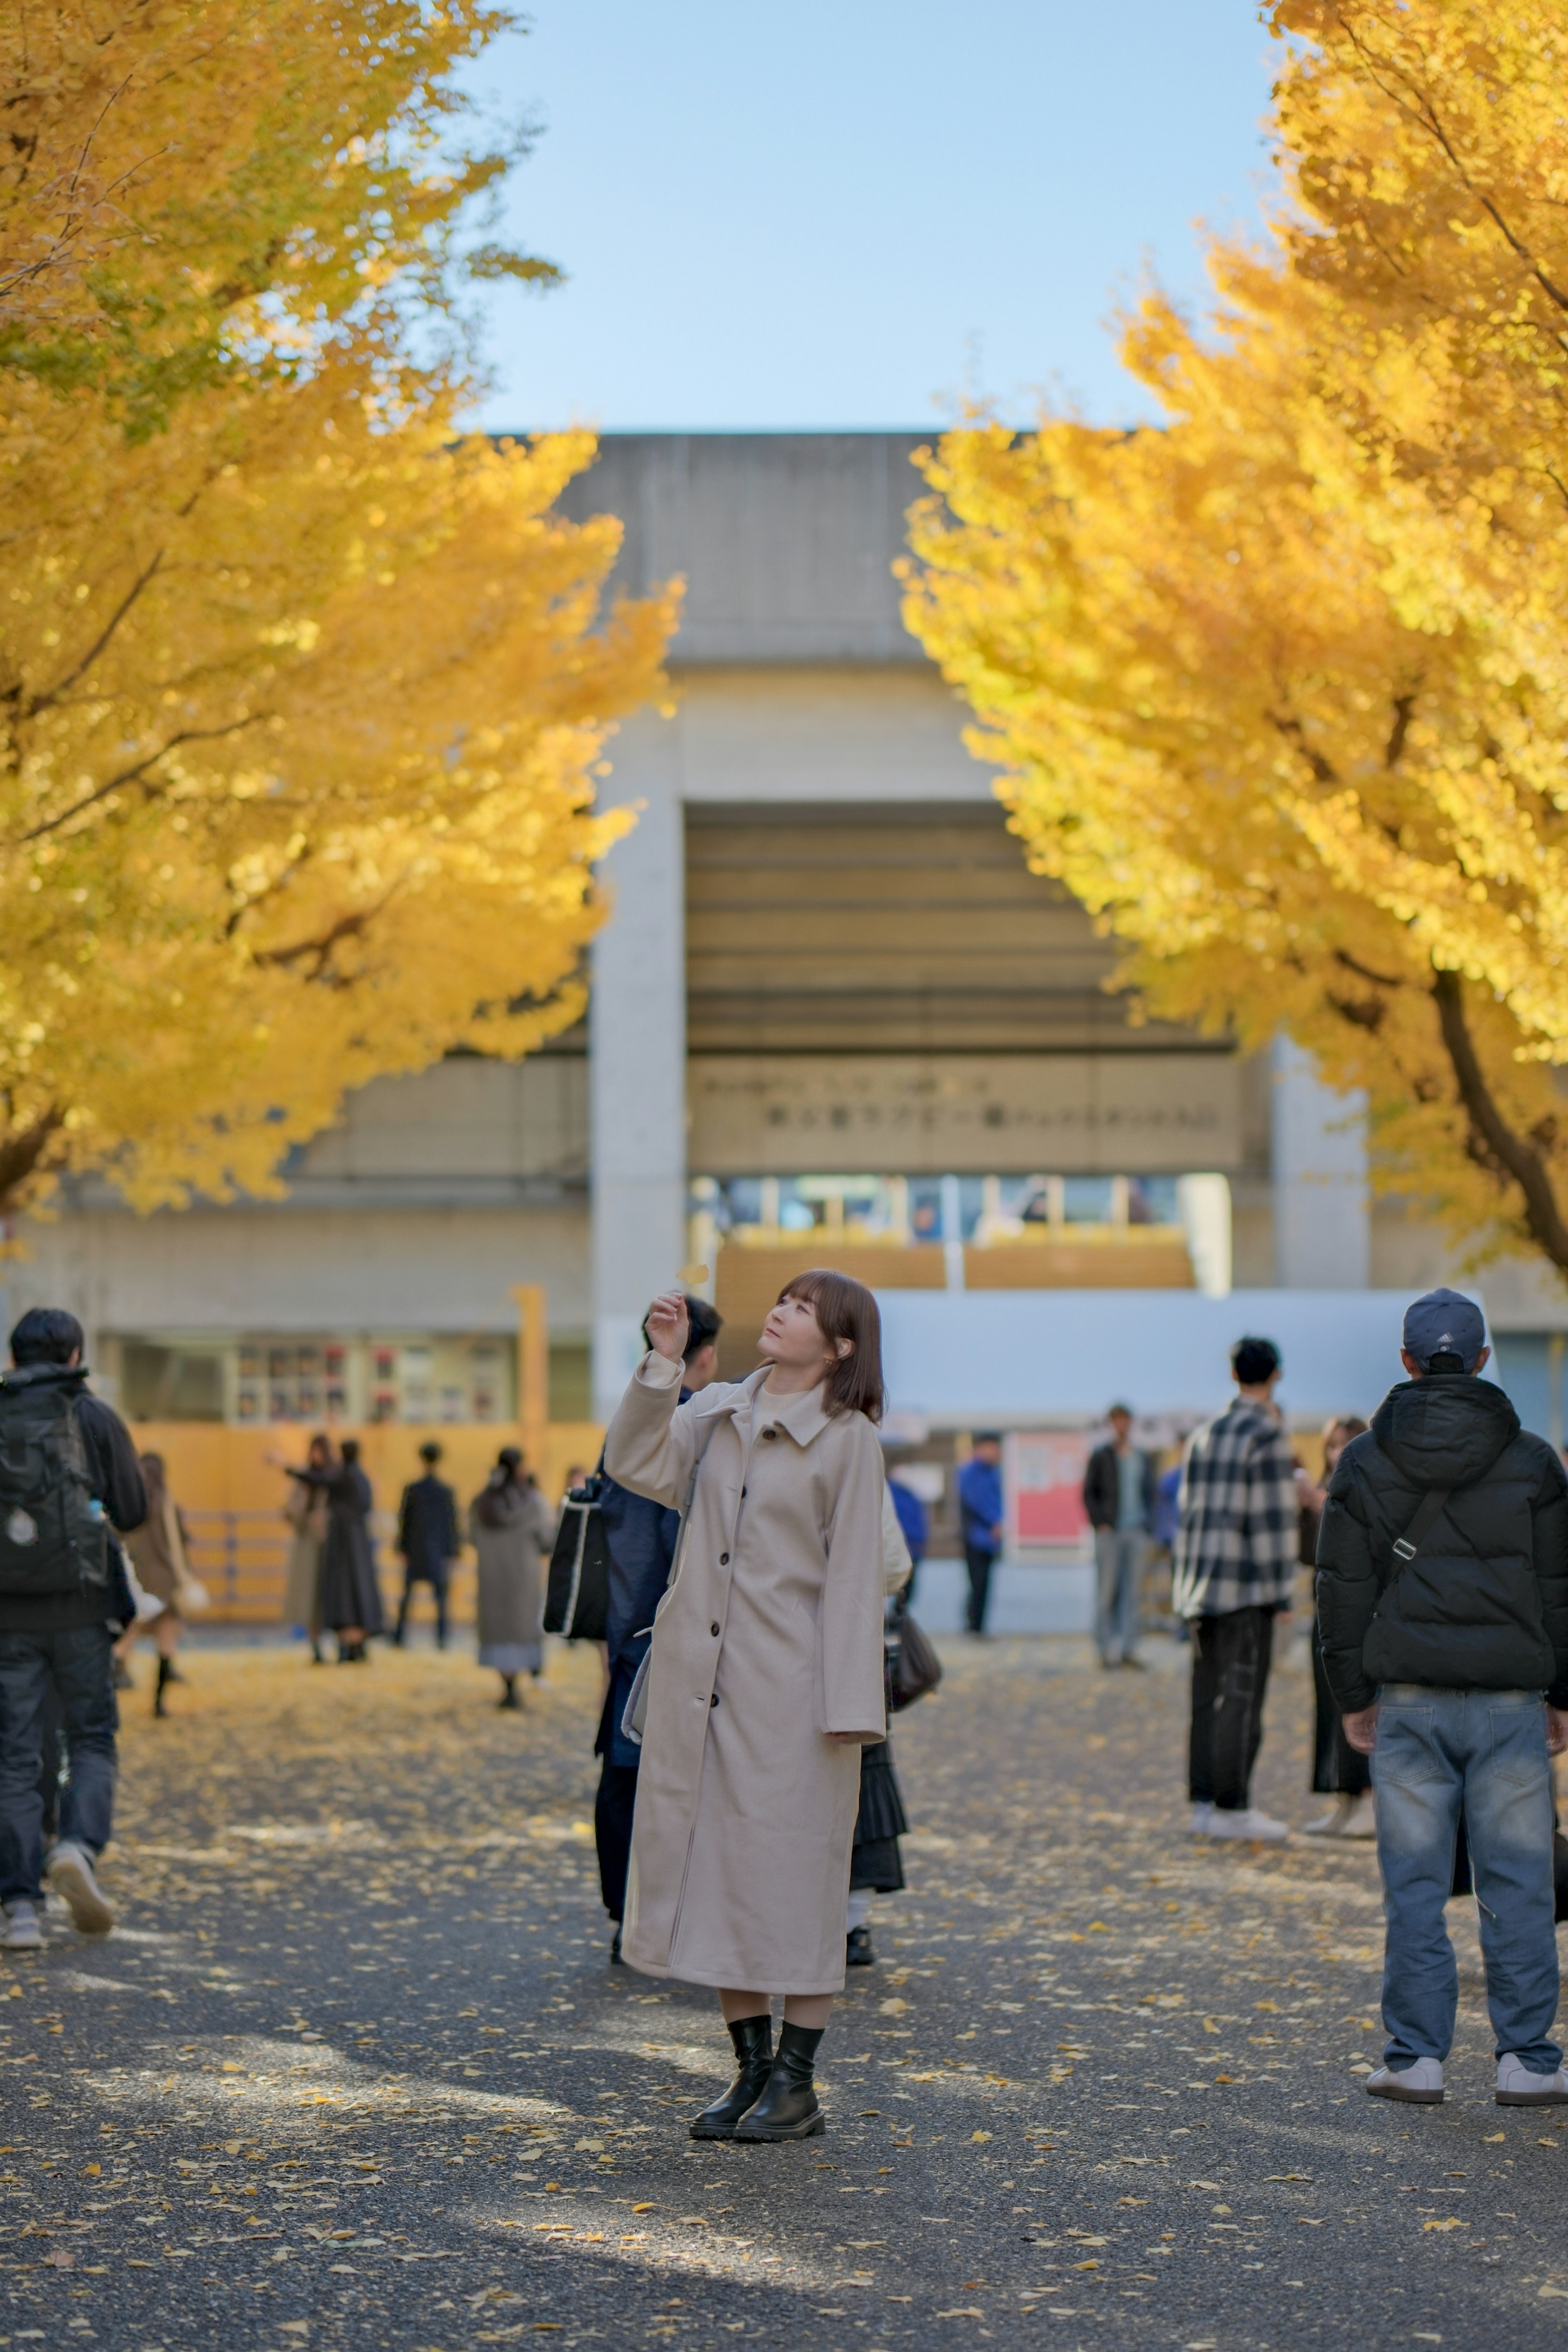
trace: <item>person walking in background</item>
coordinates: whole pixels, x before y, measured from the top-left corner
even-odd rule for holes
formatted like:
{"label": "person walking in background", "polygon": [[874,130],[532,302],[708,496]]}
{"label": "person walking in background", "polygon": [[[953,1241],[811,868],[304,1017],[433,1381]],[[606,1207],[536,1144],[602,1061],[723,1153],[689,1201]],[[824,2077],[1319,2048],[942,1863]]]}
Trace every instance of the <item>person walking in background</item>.
{"label": "person walking in background", "polygon": [[[1333,1798],[1327,1811],[1303,1826],[1305,1834],[1367,1838],[1376,1834],[1369,1759],[1347,1742],[1323,1666],[1321,1628],[1314,1601],[1311,1640],[1315,1700],[1312,1791]],[[1344,1447],[1369,1426],[1361,1417],[1348,1413],[1331,1420],[1323,1433],[1323,1474],[1322,1485],[1316,1485],[1303,1473],[1298,1473],[1300,1559],[1304,1566],[1315,1569],[1317,1543],[1328,1486]]]}
{"label": "person walking in background", "polygon": [[[153,1712],[156,1717],[164,1717],[166,1686],[183,1680],[174,1663],[183,1623],[182,1604],[205,1599],[190,1570],[186,1523],[168,1486],[163,1456],[149,1452],[139,1458],[147,1507],[142,1525],[125,1535],[126,1547],[141,1587],[163,1605],[147,1625],[157,1650],[158,1667]],[[122,1651],[133,1645],[140,1627],[134,1618],[122,1639]]]}
{"label": "person walking in background", "polygon": [[1445,1921],[1461,1812],[1469,1843],[1497,2062],[1495,2101],[1505,2106],[1568,2104],[1568,2076],[1551,2034],[1560,1993],[1554,1920],[1552,1757],[1568,1748],[1568,1482],[1553,1447],[1523,1431],[1505,1392],[1478,1377],[1489,1359],[1481,1311],[1461,1294],[1441,1288],[1415,1300],[1404,1316],[1402,1360],[1409,1379],[1390,1390],[1365,1433],[1345,1445],[1329,1486],[1318,1545],[1318,1602],[1325,1671],[1350,1745],[1371,1756],[1386,1927],[1383,1993],[1385,2062],[1365,2081],[1372,2095],[1420,2104],[1440,2103],[1456,2016],[1458,1975]]}
{"label": "person walking in background", "polygon": [[432,1440],[420,1447],[420,1458],[424,1466],[423,1475],[404,1486],[401,1500],[395,1548],[404,1560],[404,1583],[392,1642],[402,1646],[415,1583],[423,1581],[433,1588],[436,1615],[436,1646],[444,1649],[448,1636],[448,1597],[450,1579],[460,1548],[455,1494],[435,1473],[444,1449]]}
{"label": "person walking in background", "polygon": [[[813,2062],[845,1970],[845,1904],[860,1789],[860,1747],[885,1738],[881,1351],[878,1305],[863,1285],[821,1268],[793,1277],[768,1316],[757,1347],[763,1366],[739,1384],[718,1383],[678,1404],[688,1332],[686,1300],[676,1291],[657,1299],[646,1318],[653,1347],[639,1366],[606,1434],[605,1463],[613,1478],[670,1508],[690,1502],[680,1570],[659,1613],[652,1643],[623,1943],[627,1961],[646,1974],[715,1987],[738,2063],[732,2087],[691,2123],[695,2139],[796,2140],[823,2129]],[[770,1995],[786,1996],[779,2047],[773,2053]]]}
{"label": "person walking in background", "polygon": [[[633,1492],[607,1475],[601,1475],[600,1504],[610,1557],[609,1601],[605,1645],[607,1685],[594,1750],[602,1760],[594,1818],[602,1901],[613,1925],[610,1960],[619,1966],[641,1748],[621,1727],[635,1675],[648,1648],[654,1616],[669,1581],[680,1525],[680,1512]],[[723,1318],[702,1298],[687,1297],[688,1332],[679,1401],[684,1403],[710,1385],[716,1376],[716,1343]]]}
{"label": "person walking in background", "polygon": [[368,1662],[367,1641],[383,1633],[384,1621],[370,1526],[374,1494],[361,1465],[359,1441],[344,1438],[337,1463],[294,1468],[274,1454],[267,1458],[302,1486],[326,1496],[327,1520],[319,1583],[319,1621],[337,1636],[339,1664]]}
{"label": "person walking in background", "polygon": [[976,1636],[984,1633],[992,1571],[1004,1538],[1004,1507],[1000,1466],[1003,1444],[998,1433],[988,1433],[974,1437],[970,1457],[958,1470],[956,1480],[962,1535],[969,1589],[967,1613],[967,1631]]}
{"label": "person walking in background", "polygon": [[517,1447],[503,1447],[486,1486],[469,1507],[469,1535],[478,1557],[478,1664],[497,1672],[502,1683],[501,1709],[517,1712],[522,1706],[516,1685],[519,1674],[540,1675],[543,1662],[543,1609],[546,1574],[555,1535],[555,1517]]}
{"label": "person walking in background", "polygon": [[1276,1615],[1291,1607],[1297,1564],[1298,1512],[1292,1456],[1271,1398],[1282,1368],[1278,1349],[1267,1339],[1243,1338],[1231,1350],[1230,1364],[1239,1396],[1227,1411],[1193,1433],[1184,1468],[1173,1570],[1173,1609],[1190,1627],[1194,1651],[1189,1756],[1190,1826],[1194,1833],[1218,1838],[1282,1840],[1287,1825],[1251,1806],[1250,1781],[1260,1741]]}
{"label": "person walking in background", "polygon": [[1152,1456],[1132,1444],[1133,1417],[1130,1406],[1113,1404],[1107,1416],[1112,1436],[1091,1453],[1082,1488],[1083,1506],[1094,1535],[1097,1591],[1096,1636],[1103,1668],[1136,1667],[1142,1588],[1155,1513],[1155,1473]]}
{"label": "person walking in background", "polygon": [[907,1579],[903,1587],[905,1603],[913,1603],[919,1568],[925,1556],[929,1542],[929,1514],[923,1499],[903,1478],[898,1470],[889,1472],[888,1483],[892,1504],[911,1565]]}
{"label": "person walking in background", "polygon": [[[323,1664],[320,1641],[319,1585],[329,1510],[327,1486],[296,1482],[289,1486],[283,1513],[292,1530],[286,1564],[283,1623],[307,1631],[313,1664]],[[317,1472],[336,1472],[337,1461],[329,1436],[319,1433],[309,1440],[306,1467]]]}
{"label": "person walking in background", "polygon": [[[128,1591],[116,1595],[110,1528],[130,1534],[146,1517],[146,1496],[131,1433],[111,1408],[87,1391],[82,1325],[66,1310],[37,1307],[23,1315],[11,1334],[11,1369],[0,1377],[0,1948],[37,1951],[44,1942],[37,1911],[46,1874],[83,1933],[107,1933],[114,1916],[97,1885],[93,1866],[111,1834],[119,1727],[110,1654],[131,1603]],[[52,1706],[68,1761],[59,1799],[57,1840],[47,1857],[43,1840],[45,1758]]]}

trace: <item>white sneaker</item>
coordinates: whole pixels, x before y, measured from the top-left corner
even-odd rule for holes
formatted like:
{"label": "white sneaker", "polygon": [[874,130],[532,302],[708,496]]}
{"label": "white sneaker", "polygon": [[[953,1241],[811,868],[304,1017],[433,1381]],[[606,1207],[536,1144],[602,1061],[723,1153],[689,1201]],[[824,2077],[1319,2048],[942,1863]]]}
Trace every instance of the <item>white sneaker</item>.
{"label": "white sneaker", "polygon": [[1289,1826],[1255,1808],[1234,1811],[1225,1811],[1216,1807],[1203,1832],[1212,1838],[1241,1841],[1282,1842],[1290,1835]]}
{"label": "white sneaker", "polygon": [[1365,1839],[1375,1838],[1376,1825],[1374,1791],[1367,1790],[1354,1798],[1345,1817],[1341,1822],[1336,1834],[1344,1838]]}
{"label": "white sneaker", "polygon": [[41,1926],[32,1901],[22,1898],[5,1904],[3,1915],[3,1926],[0,1929],[0,1949],[23,1951],[42,1949],[44,1942]]}
{"label": "white sneaker", "polygon": [[1369,2095],[1398,2102],[1433,2105],[1444,2103],[1444,2063],[1435,2058],[1423,2058],[1398,2071],[1385,2065],[1378,2067],[1366,2078],[1364,2087]]}
{"label": "white sneaker", "polygon": [[1350,1817],[1354,1800],[1343,1794],[1332,1797],[1329,1810],[1316,1819],[1303,1825],[1303,1834],[1314,1836],[1332,1836],[1343,1833],[1343,1825]]}
{"label": "white sneaker", "polygon": [[1532,2106],[1568,2103],[1568,2075],[1561,2066],[1548,2075],[1530,2072],[1517,2054],[1506,2053],[1499,2060],[1494,2099],[1499,2105]]}
{"label": "white sneaker", "polygon": [[1214,1804],[1207,1802],[1193,1802],[1190,1807],[1188,1827],[1189,1833],[1195,1835],[1208,1835],[1214,1811]]}
{"label": "white sneaker", "polygon": [[65,1900],[78,1931],[87,1934],[107,1934],[114,1924],[114,1915],[97,1885],[90,1861],[85,1851],[73,1842],[62,1842],[50,1853],[45,1871],[52,1888]]}

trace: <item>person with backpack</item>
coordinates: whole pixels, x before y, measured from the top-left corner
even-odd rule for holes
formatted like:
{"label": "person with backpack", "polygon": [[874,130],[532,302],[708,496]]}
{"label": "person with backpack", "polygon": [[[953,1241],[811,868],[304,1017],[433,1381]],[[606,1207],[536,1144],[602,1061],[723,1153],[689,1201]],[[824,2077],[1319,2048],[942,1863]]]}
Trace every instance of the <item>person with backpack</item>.
{"label": "person with backpack", "polygon": [[[603,1905],[613,1924],[610,1962],[622,1965],[622,1933],[641,1749],[622,1730],[622,1720],[637,1672],[649,1645],[653,1618],[667,1586],[680,1527],[679,1511],[633,1492],[600,1471],[596,1491],[609,1554],[609,1600],[605,1643],[607,1686],[593,1752],[602,1760],[593,1817]],[[714,1381],[716,1369],[716,1344],[723,1319],[706,1300],[687,1297],[688,1341],[678,1400],[683,1403]]]}
{"label": "person with backpack", "polygon": [[1404,1317],[1401,1358],[1409,1378],[1389,1391],[1366,1433],[1345,1445],[1328,1488],[1317,1550],[1317,1598],[1324,1670],[1350,1746],[1371,1757],[1378,1853],[1385,1885],[1384,2062],[1365,2081],[1371,2095],[1416,2104],[1441,2104],[1457,2009],[1458,1969],[1445,1924],[1461,1812],[1468,1835],[1497,2062],[1494,2098],[1500,2106],[1568,2104],[1562,2048],[1550,2037],[1560,1994],[1554,1921],[1552,1757],[1568,1748],[1568,1479],[1552,1446],[1524,1431],[1504,1391],[1479,1377],[1490,1358],[1481,1310],[1459,1293],[1439,1288],[1414,1301]]}
{"label": "person with backpack", "polygon": [[[87,1391],[83,1327],[65,1309],[34,1308],[22,1317],[10,1335],[11,1368],[0,1375],[0,1949],[37,1950],[44,1941],[37,1911],[46,1875],[83,1933],[107,1933],[114,1916],[97,1885],[93,1866],[111,1834],[119,1712],[113,1690],[113,1646],[127,1603],[111,1529],[128,1534],[144,1523],[148,1505],[131,1432],[110,1407]],[[57,1706],[69,1765],[59,1800],[57,1836],[46,1859],[42,1781],[51,1706]]]}

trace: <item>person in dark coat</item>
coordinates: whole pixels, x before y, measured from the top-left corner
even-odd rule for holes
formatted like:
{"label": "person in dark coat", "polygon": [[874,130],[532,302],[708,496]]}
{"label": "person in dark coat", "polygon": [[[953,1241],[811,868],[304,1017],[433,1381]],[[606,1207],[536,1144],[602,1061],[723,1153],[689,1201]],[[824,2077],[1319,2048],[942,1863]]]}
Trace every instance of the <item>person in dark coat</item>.
{"label": "person in dark coat", "polygon": [[1103,1668],[1136,1667],[1142,1587],[1155,1518],[1155,1478],[1153,1456],[1132,1444],[1133,1413],[1127,1404],[1116,1403],[1107,1412],[1111,1436],[1090,1454],[1082,1491],[1084,1508],[1093,1532],[1097,1582],[1096,1638]]}
{"label": "person in dark coat", "polygon": [[[595,1831],[603,1904],[614,1925],[610,1957],[612,1964],[621,1964],[621,1933],[641,1749],[622,1729],[622,1719],[638,1668],[646,1652],[654,1614],[668,1583],[680,1527],[680,1513],[636,1495],[601,1473],[600,1504],[610,1556],[610,1590],[605,1646],[607,1686],[594,1751],[602,1760],[595,1809]],[[687,1302],[690,1333],[681,1394],[682,1402],[714,1381],[721,1318],[707,1302],[693,1297]]]}
{"label": "person in dark coat", "polygon": [[279,1455],[270,1458],[291,1477],[327,1493],[328,1519],[319,1582],[319,1622],[337,1635],[339,1664],[368,1661],[367,1641],[385,1630],[369,1521],[374,1500],[370,1482],[361,1465],[359,1441],[345,1437],[336,1465],[322,1468],[289,1466]]}
{"label": "person in dark coat", "polygon": [[436,1645],[444,1649],[448,1634],[448,1596],[450,1579],[460,1548],[455,1494],[435,1473],[444,1451],[438,1443],[429,1442],[420,1447],[420,1457],[425,1467],[422,1476],[405,1486],[401,1501],[395,1548],[404,1559],[404,1585],[392,1641],[399,1647],[403,1643],[414,1585],[423,1581],[433,1587],[436,1613]]}
{"label": "person in dark coat", "polygon": [[1469,1846],[1497,2065],[1495,2099],[1501,2105],[1568,2105],[1568,2074],[1552,2032],[1560,1996],[1553,1897],[1552,1757],[1568,1748],[1568,1481],[1554,1448],[1525,1431],[1503,1390],[1477,1377],[1489,1360],[1480,1309],[1460,1294],[1441,1288],[1414,1302],[1404,1318],[1402,1360],[1410,1379],[1389,1391],[1366,1433],[1345,1446],[1329,1487],[1318,1544],[1317,1601],[1326,1675],[1350,1745],[1371,1756],[1386,1927],[1383,1990],[1385,2055],[1364,2086],[1375,2096],[1421,2104],[1440,2104],[1456,2017],[1458,1971],[1445,1922],[1461,1813]]}

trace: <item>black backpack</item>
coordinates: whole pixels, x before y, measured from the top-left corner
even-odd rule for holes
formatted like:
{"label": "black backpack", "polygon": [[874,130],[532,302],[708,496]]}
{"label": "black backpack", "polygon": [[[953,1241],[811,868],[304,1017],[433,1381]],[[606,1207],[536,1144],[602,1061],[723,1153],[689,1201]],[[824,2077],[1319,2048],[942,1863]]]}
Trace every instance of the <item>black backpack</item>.
{"label": "black backpack", "polygon": [[0,1372],[0,1597],[33,1597],[109,1587],[109,1528],[101,1505],[92,1498],[86,1450],[75,1405],[87,1376],[85,1368],[33,1364]]}

